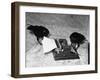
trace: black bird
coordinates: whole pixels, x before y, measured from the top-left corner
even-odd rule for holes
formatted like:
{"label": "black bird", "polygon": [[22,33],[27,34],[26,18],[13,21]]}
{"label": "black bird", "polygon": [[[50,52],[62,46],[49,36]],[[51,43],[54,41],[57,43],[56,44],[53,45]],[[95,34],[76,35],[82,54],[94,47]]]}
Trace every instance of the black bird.
{"label": "black bird", "polygon": [[34,25],[36,26],[31,25],[26,28],[31,31],[30,32],[30,33],[35,35],[37,39],[37,41],[38,41],[40,45],[42,45],[41,40],[43,40],[44,35],[45,37],[49,37],[50,35],[50,33],[48,29],[43,26]]}

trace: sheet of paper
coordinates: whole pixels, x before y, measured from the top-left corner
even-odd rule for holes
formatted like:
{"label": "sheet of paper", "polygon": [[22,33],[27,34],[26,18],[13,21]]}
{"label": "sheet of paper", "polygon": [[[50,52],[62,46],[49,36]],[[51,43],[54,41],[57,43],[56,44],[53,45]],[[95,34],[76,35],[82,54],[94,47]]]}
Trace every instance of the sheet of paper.
{"label": "sheet of paper", "polygon": [[51,38],[44,37],[43,42],[42,40],[43,48],[43,52],[45,53],[50,51],[56,48],[57,48],[57,46],[54,39],[49,39]]}

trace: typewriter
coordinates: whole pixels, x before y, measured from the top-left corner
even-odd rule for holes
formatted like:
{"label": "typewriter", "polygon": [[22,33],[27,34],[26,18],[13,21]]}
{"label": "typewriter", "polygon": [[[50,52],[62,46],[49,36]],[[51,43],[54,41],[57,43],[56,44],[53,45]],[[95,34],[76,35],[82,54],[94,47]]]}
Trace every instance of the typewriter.
{"label": "typewriter", "polygon": [[53,53],[54,59],[57,60],[63,60],[76,59],[80,59],[78,53],[77,53],[73,51],[72,52],[72,47],[69,45],[68,44],[66,39],[55,39],[55,42],[57,46],[57,48],[52,51]]}

